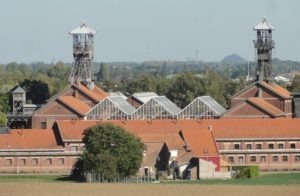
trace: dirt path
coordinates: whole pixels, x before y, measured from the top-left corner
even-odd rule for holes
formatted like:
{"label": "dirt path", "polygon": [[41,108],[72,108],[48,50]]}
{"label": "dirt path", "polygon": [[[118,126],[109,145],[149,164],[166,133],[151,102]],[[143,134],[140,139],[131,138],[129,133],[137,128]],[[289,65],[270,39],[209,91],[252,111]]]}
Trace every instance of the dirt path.
{"label": "dirt path", "polygon": [[204,195],[228,195],[232,196],[237,195],[247,196],[254,195],[273,195],[271,196],[280,195],[298,195],[300,191],[300,186],[295,185],[287,186],[254,186],[246,185],[248,186],[236,185],[173,185],[151,184],[100,184],[68,183],[31,183],[0,183],[0,196],[66,196],[86,196],[90,195],[101,196],[133,196],[131,195],[144,196],[169,195],[175,196]]}

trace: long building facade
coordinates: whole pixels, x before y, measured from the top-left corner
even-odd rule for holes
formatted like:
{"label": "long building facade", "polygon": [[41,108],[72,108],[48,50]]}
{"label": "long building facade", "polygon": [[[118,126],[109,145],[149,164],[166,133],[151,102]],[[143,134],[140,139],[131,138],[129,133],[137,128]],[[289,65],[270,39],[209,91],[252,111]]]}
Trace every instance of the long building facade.
{"label": "long building facade", "polygon": [[[207,178],[230,178],[230,166],[258,165],[261,170],[300,170],[300,119],[294,113],[293,100],[298,94],[293,94],[272,82],[272,76],[271,52],[274,47],[272,36],[273,28],[265,19],[254,28],[257,32],[257,40],[254,42],[258,57],[256,80],[252,84],[235,95],[231,99],[231,107],[227,110],[209,96],[198,97],[185,108],[181,109],[164,96],[159,96],[154,93],[136,94],[129,98],[122,96],[111,95],[94,85],[90,76],[90,69],[83,71],[84,66],[78,57],[77,52],[84,53],[88,52],[88,58],[85,62],[91,69],[93,57],[93,39],[90,40],[88,50],[82,48],[76,49],[82,45],[74,44],[74,55],[75,65],[72,72],[69,86],[50,99],[47,103],[32,114],[30,129],[11,129],[7,131],[0,131],[0,172],[9,172],[18,173],[23,172],[40,173],[49,172],[70,173],[75,163],[79,159],[84,147],[82,140],[85,130],[93,126],[105,123],[111,123],[124,128],[128,131],[138,136],[147,147],[139,173],[141,175],[156,177],[160,175],[166,178],[200,179]],[[74,42],[80,37],[89,36],[93,38],[94,32],[83,23],[76,31],[72,31]],[[22,99],[15,99],[15,107],[26,101]],[[19,89],[16,93],[25,93]]]}

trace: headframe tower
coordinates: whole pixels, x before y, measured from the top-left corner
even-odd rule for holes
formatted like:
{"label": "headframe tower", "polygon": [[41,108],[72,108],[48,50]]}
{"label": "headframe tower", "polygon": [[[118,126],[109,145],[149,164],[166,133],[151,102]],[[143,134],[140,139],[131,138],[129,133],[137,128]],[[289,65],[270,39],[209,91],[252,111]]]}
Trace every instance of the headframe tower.
{"label": "headframe tower", "polygon": [[73,54],[74,62],[73,67],[71,73],[69,77],[69,82],[70,84],[77,83],[84,83],[88,87],[92,88],[93,87],[92,76],[92,70],[94,51],[94,36],[96,33],[96,31],[86,26],[85,22],[83,20],[81,24],[81,25],[73,30],[69,32],[73,37]]}
{"label": "headframe tower", "polygon": [[262,20],[262,21],[253,28],[257,33],[257,38],[254,42],[254,46],[256,49],[257,60],[256,75],[256,81],[263,81],[268,82],[272,81],[272,50],[275,46],[275,42],[272,39],[272,31],[275,30],[273,26],[267,22],[266,18],[264,16]]}

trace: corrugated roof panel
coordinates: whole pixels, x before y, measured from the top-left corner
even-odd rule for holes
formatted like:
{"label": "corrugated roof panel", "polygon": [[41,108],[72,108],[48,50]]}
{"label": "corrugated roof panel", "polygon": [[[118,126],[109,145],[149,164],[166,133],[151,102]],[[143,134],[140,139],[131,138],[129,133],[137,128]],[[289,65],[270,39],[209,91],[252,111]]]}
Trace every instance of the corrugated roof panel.
{"label": "corrugated roof panel", "polygon": [[163,96],[159,96],[152,98],[159,104],[163,107],[173,115],[174,115],[178,114],[181,110],[176,104],[170,101],[167,97]]}
{"label": "corrugated roof panel", "polygon": [[135,93],[131,96],[138,100],[142,103],[146,103],[147,102],[154,97],[155,97],[159,96],[154,92],[142,92],[138,93]]}
{"label": "corrugated roof panel", "polygon": [[223,106],[222,107],[219,103],[209,96],[204,96],[196,98],[200,100],[205,104],[211,109],[219,115],[221,115],[226,112],[226,110]]}
{"label": "corrugated roof panel", "polygon": [[108,98],[114,105],[124,112],[129,115],[133,113],[136,109],[130,104],[121,96],[113,96]]}

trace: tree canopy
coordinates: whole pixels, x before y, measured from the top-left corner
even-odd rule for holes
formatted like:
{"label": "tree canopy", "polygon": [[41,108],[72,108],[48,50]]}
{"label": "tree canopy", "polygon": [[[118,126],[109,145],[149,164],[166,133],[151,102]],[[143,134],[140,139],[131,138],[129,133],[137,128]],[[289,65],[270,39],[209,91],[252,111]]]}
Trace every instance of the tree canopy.
{"label": "tree canopy", "polygon": [[102,124],[90,128],[86,130],[85,135],[83,141],[85,145],[85,149],[81,157],[82,165],[82,169],[84,173],[92,173],[97,174],[101,176],[102,180],[112,181],[118,177],[127,177],[136,174],[141,164],[143,156],[143,152],[145,148],[144,145],[139,138],[132,134],[126,131],[124,128],[110,124]]}

